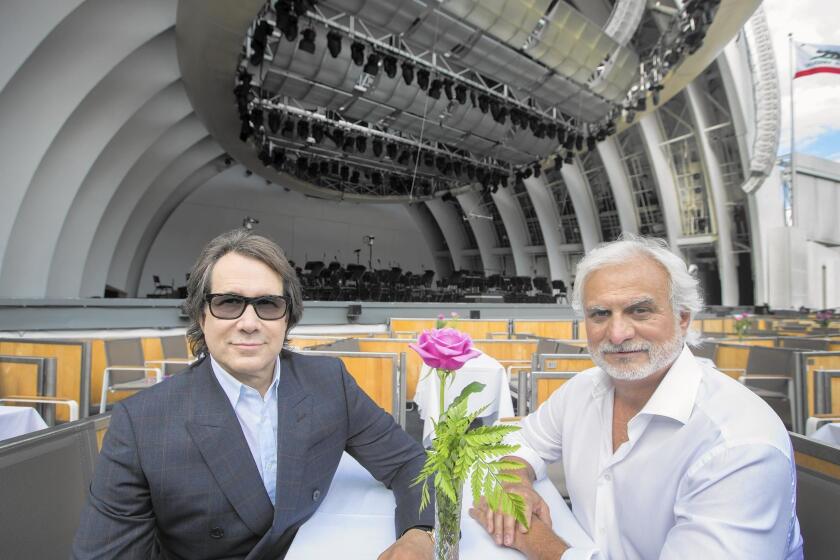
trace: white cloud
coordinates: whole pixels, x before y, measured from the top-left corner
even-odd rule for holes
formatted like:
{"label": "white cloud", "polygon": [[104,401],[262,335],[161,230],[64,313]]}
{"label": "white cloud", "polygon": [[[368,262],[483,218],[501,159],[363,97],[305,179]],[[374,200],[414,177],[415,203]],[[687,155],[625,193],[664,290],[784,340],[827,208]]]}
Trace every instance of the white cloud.
{"label": "white cloud", "polygon": [[[763,3],[772,35],[782,95],[782,122],[781,153],[788,152],[790,143],[790,70],[788,33],[793,33],[794,40],[802,42],[840,45],[840,2],[833,0],[765,0]],[[795,80],[797,152],[816,141],[817,137],[832,130],[840,130],[840,75],[819,74]]]}

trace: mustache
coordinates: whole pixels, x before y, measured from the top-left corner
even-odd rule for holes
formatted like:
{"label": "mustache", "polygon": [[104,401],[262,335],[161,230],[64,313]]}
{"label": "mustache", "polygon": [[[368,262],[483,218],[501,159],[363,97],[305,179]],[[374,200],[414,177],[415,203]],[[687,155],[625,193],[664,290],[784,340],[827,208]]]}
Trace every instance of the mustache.
{"label": "mustache", "polygon": [[616,345],[609,342],[604,342],[598,346],[598,351],[602,353],[636,352],[644,351],[646,352],[651,349],[651,345],[639,342],[634,343],[629,342]]}

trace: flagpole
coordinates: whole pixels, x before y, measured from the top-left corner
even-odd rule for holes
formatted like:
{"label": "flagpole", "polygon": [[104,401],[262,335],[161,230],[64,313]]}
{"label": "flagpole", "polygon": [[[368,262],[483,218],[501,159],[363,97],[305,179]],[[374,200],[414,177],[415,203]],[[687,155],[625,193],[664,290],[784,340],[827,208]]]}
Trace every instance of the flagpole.
{"label": "flagpole", "polygon": [[788,33],[789,41],[790,75],[790,114],[791,122],[790,163],[790,168],[791,172],[790,183],[790,205],[791,213],[790,222],[791,226],[796,226],[796,217],[794,205],[794,199],[796,175],[795,141],[794,96],[794,84],[796,69],[794,43],[792,33]]}

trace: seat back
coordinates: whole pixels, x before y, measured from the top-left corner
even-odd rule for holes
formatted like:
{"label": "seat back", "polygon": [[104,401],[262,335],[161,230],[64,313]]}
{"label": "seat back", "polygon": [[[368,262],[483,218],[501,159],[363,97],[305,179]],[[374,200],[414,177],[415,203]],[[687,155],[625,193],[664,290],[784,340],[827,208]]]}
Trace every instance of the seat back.
{"label": "seat back", "polygon": [[840,545],[840,510],[837,506],[840,502],[840,448],[791,433],[797,474],[797,512],[804,544],[804,557],[810,560],[831,559],[836,558]]}
{"label": "seat back", "polygon": [[[141,338],[130,338],[128,339],[105,339],[104,343],[106,360],[108,367],[124,366],[135,367],[144,367],[145,361],[142,346]],[[117,370],[111,372],[109,384],[112,385],[142,379],[147,376],[144,371]]]}
{"label": "seat back", "polygon": [[11,510],[0,525],[0,555],[4,558],[68,558],[82,510],[85,505],[98,451],[97,431],[109,422],[110,414],[72,422],[33,434],[21,436],[0,443],[0,504]]}

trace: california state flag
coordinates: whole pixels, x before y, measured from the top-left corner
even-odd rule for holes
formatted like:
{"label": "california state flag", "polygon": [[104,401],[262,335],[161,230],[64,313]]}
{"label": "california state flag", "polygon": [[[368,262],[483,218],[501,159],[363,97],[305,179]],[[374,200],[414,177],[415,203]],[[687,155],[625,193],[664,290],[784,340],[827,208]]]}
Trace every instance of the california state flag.
{"label": "california state flag", "polygon": [[796,70],[794,78],[798,78],[819,73],[835,73],[840,74],[840,46],[830,45],[814,44],[796,43]]}

